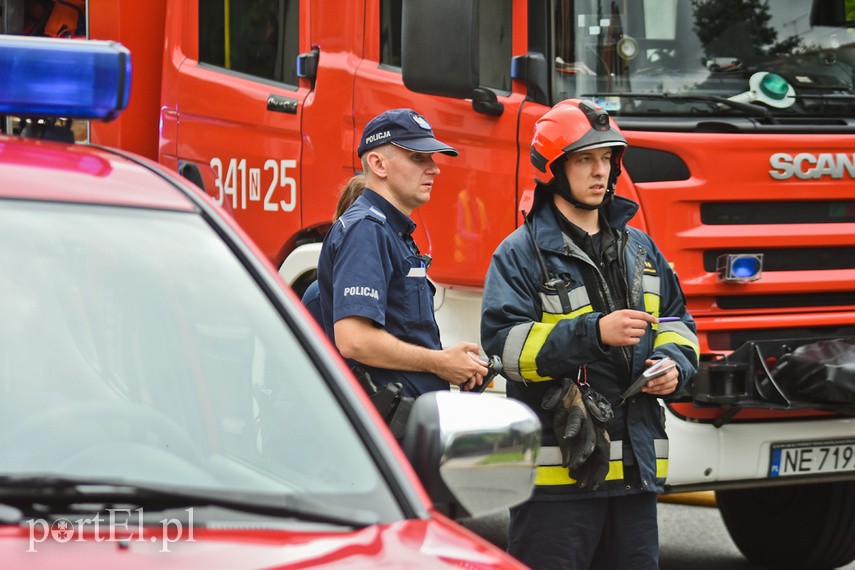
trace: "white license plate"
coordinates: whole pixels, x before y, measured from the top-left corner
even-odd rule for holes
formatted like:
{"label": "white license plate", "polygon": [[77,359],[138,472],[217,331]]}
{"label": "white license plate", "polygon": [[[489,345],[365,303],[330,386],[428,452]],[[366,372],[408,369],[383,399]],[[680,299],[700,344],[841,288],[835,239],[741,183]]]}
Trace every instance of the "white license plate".
{"label": "white license plate", "polygon": [[855,472],[855,438],[845,440],[777,443],[771,444],[771,452],[769,472],[769,477],[789,476],[844,472]]}

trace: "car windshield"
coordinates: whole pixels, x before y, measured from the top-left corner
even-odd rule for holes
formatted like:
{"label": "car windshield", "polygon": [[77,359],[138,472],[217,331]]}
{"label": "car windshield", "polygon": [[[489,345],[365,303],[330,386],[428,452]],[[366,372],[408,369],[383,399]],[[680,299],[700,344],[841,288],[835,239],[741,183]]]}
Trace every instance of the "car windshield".
{"label": "car windshield", "polygon": [[594,99],[614,115],[724,115],[746,112],[715,98],[755,104],[764,103],[777,117],[855,117],[853,70],[855,63],[855,0],[835,2],[819,0],[554,0],[552,22],[553,99],[580,97]]}
{"label": "car windshield", "polygon": [[0,477],[34,476],[102,480],[223,495],[260,497],[272,504],[291,495],[318,504],[372,512],[380,521],[400,518],[400,510],[371,456],[300,341],[236,256],[198,214],[102,206],[3,200],[0,207],[0,413],[4,426],[0,438]]}

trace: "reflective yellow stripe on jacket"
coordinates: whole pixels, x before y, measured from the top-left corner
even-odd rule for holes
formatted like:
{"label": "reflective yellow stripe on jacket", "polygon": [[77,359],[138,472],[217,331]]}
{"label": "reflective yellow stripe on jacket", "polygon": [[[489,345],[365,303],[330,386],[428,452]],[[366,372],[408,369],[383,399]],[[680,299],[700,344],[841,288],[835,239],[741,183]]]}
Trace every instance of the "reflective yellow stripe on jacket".
{"label": "reflective yellow stripe on jacket", "polygon": [[[583,285],[569,291],[570,311],[563,314],[560,298],[556,293],[540,293],[542,312],[540,322],[520,324],[511,329],[506,340],[502,357],[506,377],[514,381],[547,381],[553,378],[538,374],[536,360],[539,353],[555,324],[565,319],[571,319],[593,311],[588,292]],[[699,358],[700,352],[698,338],[683,322],[658,323],[651,326],[656,333],[654,349],[664,344],[671,343],[691,348]],[[646,269],[642,279],[644,310],[657,317],[660,315],[661,279],[652,268]]]}
{"label": "reflective yellow stripe on jacket", "polygon": [[[654,343],[654,349],[665,344],[672,343],[691,348],[699,359],[700,353],[698,337],[681,320],[676,322],[658,323],[651,326],[656,333]],[[647,274],[646,268],[642,281],[645,311],[655,316],[660,317],[660,294],[661,280],[659,276]]]}
{"label": "reflective yellow stripe on jacket", "polygon": [[539,375],[537,371],[536,358],[555,324],[562,320],[575,318],[583,314],[589,313],[593,311],[585,286],[579,286],[568,293],[570,301],[570,312],[562,314],[560,298],[556,293],[540,293],[540,300],[543,311],[540,322],[517,325],[511,329],[506,340],[502,357],[505,377],[515,381],[541,381],[552,380],[551,377]]}
{"label": "reflective yellow stripe on jacket", "polygon": [[[562,461],[560,448],[556,446],[545,446],[540,448],[537,459],[537,466],[535,484],[539,486],[569,485],[577,483],[569,474],[568,469],[561,465]],[[622,441],[612,441],[610,449],[610,460],[609,471],[606,477],[606,481],[622,480],[624,476],[623,467],[623,446]],[[656,477],[662,479],[666,478],[668,470],[668,439],[654,439],[654,445],[656,456]]]}

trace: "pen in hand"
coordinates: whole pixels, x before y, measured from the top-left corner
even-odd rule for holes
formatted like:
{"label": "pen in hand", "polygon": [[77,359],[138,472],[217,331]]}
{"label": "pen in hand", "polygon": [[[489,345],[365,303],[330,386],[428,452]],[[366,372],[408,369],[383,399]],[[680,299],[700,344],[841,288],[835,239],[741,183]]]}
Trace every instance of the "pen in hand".
{"label": "pen in hand", "polygon": [[660,323],[669,322],[674,322],[679,321],[682,319],[679,317],[674,316],[676,317],[662,317],[658,318],[658,322]]}

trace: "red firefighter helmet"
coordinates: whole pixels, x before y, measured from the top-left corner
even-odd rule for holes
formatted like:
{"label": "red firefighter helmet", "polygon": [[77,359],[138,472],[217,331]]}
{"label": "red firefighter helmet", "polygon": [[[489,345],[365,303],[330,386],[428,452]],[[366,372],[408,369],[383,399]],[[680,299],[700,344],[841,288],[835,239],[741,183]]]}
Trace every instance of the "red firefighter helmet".
{"label": "red firefighter helmet", "polygon": [[552,184],[554,178],[553,165],[564,155],[582,150],[611,146],[618,147],[612,154],[612,167],[608,187],[609,191],[614,192],[614,184],[620,172],[620,158],[628,144],[615,123],[602,108],[591,102],[578,99],[568,99],[557,104],[543,115],[535,124],[534,133],[530,153],[530,159],[534,168],[535,181],[544,185]]}

